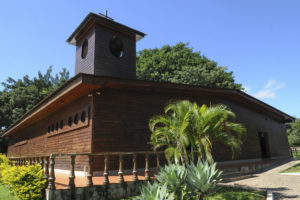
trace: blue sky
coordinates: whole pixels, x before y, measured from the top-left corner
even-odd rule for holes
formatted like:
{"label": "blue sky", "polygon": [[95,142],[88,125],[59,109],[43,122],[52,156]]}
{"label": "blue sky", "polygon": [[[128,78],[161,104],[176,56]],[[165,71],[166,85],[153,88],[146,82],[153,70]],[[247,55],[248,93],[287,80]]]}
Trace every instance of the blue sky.
{"label": "blue sky", "polygon": [[300,28],[299,24],[300,14],[300,1],[292,0],[287,1],[271,0],[206,0],[188,1],[164,0],[140,1],[135,0],[125,1],[103,0],[67,1],[58,0],[44,1],[0,1],[0,82],[6,80],[8,76],[18,79],[27,74],[34,77],[38,70],[44,72],[52,64],[55,72],[60,71],[62,67],[66,67],[73,77],[74,73],[75,47],[68,45],[65,41],[72,32],[89,12],[102,13],[107,9],[110,17],[119,22],[148,34],[145,38],[137,43],[137,50],[148,48],[160,47],[165,44],[175,44],[179,42],[189,42],[190,46],[213,60],[217,61],[222,66],[227,66],[229,70],[234,72],[236,82],[241,83],[247,88],[248,93],[281,110],[291,115],[300,117]]}

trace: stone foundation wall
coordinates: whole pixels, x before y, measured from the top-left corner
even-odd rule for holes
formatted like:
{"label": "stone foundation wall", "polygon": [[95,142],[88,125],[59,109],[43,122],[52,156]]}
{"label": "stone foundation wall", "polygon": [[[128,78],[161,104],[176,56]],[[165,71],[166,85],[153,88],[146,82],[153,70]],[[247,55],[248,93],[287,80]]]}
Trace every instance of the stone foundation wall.
{"label": "stone foundation wall", "polygon": [[140,181],[136,182],[126,182],[122,184],[117,183],[113,184],[109,184],[108,186],[100,185],[98,185],[90,187],[76,187],[74,192],[73,190],[73,195],[71,189],[66,189],[46,190],[46,200],[101,200],[118,200],[122,198],[125,198],[139,195],[140,188],[141,184],[145,183],[145,181]]}

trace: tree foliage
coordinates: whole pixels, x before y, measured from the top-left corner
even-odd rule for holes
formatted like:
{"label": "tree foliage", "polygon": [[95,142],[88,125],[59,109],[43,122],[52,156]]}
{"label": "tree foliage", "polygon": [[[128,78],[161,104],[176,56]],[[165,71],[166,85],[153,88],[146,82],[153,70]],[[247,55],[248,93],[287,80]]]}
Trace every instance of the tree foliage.
{"label": "tree foliage", "polygon": [[0,132],[8,127],[36,105],[39,102],[51,93],[69,79],[69,72],[64,68],[57,74],[53,76],[52,73],[52,67],[50,66],[44,75],[39,71],[37,76],[30,79],[28,75],[26,75],[21,79],[16,80],[10,77],[6,81],[2,83],[3,89],[0,93]]}
{"label": "tree foliage", "polygon": [[290,146],[300,146],[300,119],[296,119],[295,122],[289,123],[287,123],[287,129],[288,139]]}
{"label": "tree foliage", "polygon": [[226,88],[243,90],[242,85],[235,83],[234,77],[232,71],[227,71],[227,67],[221,67],[215,62],[210,60],[198,52],[194,52],[192,48],[188,47],[188,44],[184,43],[179,43],[174,46],[166,45],[159,49],[158,48],[152,49],[145,49],[137,53],[137,78],[143,80],[147,80],[167,82],[187,84],[192,85],[196,85],[204,87],[209,87]]}
{"label": "tree foliage", "polygon": [[152,133],[151,136],[151,143],[154,149],[155,150],[161,147],[167,148],[165,150],[166,158],[171,162],[180,163],[184,164],[195,160],[193,159],[199,157],[203,160],[207,160],[212,163],[213,159],[211,152],[213,143],[217,140],[231,147],[233,152],[238,149],[242,143],[242,138],[243,134],[246,130],[244,125],[231,121],[235,119],[235,114],[229,108],[224,105],[216,105],[208,107],[205,104],[200,107],[196,103],[192,103],[187,100],[182,100],[167,105],[164,110],[165,114],[156,116],[150,119],[149,123],[149,127]]}

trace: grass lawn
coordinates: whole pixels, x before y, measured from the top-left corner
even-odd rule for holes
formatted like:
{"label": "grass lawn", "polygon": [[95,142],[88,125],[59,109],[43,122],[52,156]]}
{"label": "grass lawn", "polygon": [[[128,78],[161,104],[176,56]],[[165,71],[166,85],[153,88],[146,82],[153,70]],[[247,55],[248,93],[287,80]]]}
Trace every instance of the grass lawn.
{"label": "grass lawn", "polygon": [[10,190],[5,186],[0,184],[0,199],[3,200],[15,200],[14,196],[12,191]]}
{"label": "grass lawn", "polygon": [[298,164],[294,166],[283,171],[281,172],[284,173],[300,173],[300,164]]}
{"label": "grass lawn", "polygon": [[[266,196],[266,193],[262,191],[259,191],[247,190],[231,187],[218,186],[217,190],[212,194],[206,197],[205,200],[265,200]],[[125,200],[130,200],[130,198],[128,199],[122,199]]]}
{"label": "grass lawn", "polygon": [[266,196],[266,193],[261,191],[254,191],[241,189],[237,188],[229,187],[218,187],[216,192],[208,197],[207,200],[264,200]]}
{"label": "grass lawn", "polygon": [[[300,160],[300,151],[297,151],[297,153],[293,153],[293,157],[298,160]],[[296,154],[297,154],[297,155],[296,156]]]}

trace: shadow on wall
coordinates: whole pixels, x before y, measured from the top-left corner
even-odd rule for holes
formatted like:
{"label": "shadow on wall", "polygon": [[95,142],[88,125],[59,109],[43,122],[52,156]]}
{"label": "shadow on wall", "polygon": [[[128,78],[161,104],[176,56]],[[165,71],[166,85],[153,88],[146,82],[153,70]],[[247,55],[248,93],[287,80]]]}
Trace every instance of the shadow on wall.
{"label": "shadow on wall", "polygon": [[8,146],[8,142],[5,138],[1,137],[0,138],[0,153],[3,154],[7,154]]}

